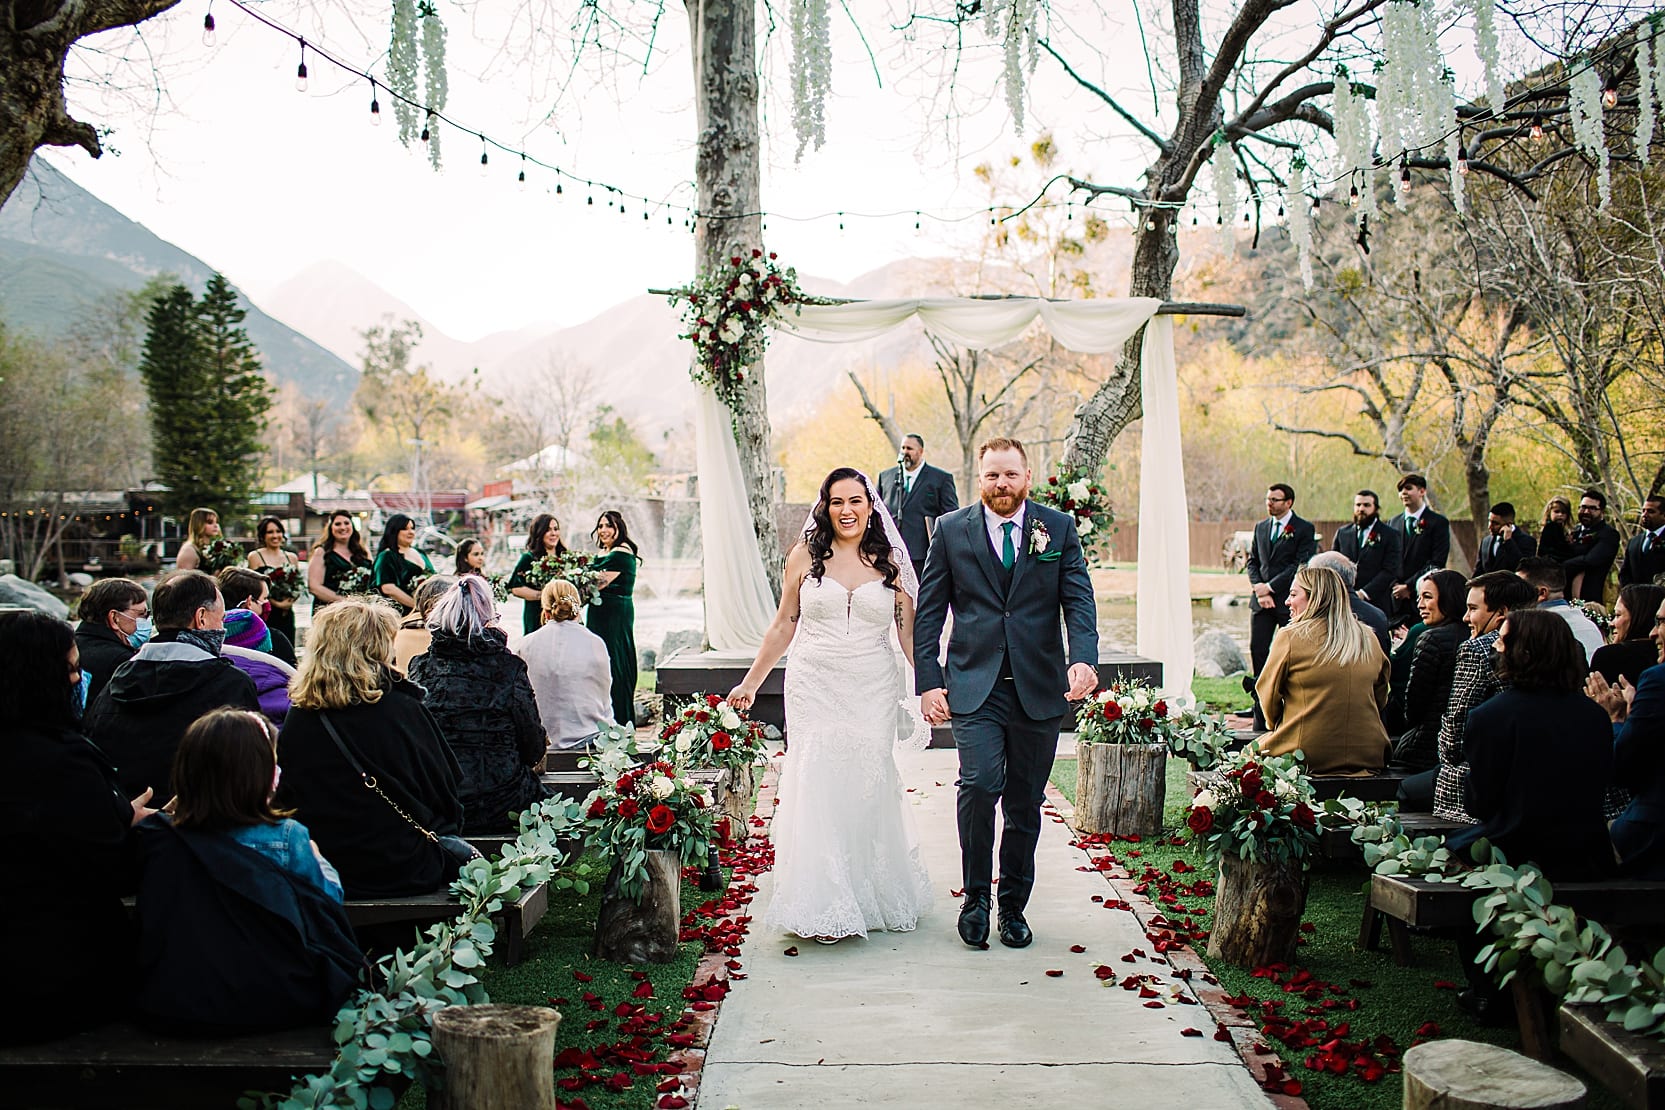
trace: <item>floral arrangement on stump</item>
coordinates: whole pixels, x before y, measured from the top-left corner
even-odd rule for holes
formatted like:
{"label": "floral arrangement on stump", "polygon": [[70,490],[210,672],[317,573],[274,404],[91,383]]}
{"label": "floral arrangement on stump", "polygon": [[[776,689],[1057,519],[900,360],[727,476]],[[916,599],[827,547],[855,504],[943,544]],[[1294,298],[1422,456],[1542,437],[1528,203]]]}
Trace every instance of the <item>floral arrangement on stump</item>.
{"label": "floral arrangement on stump", "polygon": [[1082,704],[1077,714],[1077,743],[1127,744],[1170,744],[1178,721],[1170,715],[1170,706],[1147,682],[1136,680],[1107,687]]}
{"label": "floral arrangement on stump", "polygon": [[1083,832],[1146,836],[1160,831],[1166,792],[1166,765],[1170,752],[1204,768],[1214,765],[1230,733],[1223,723],[1190,710],[1179,711],[1145,681],[1135,680],[1107,687],[1081,705],[1077,715],[1077,756],[1078,760],[1077,825]]}
{"label": "floral arrangement on stump", "polygon": [[1034,500],[1073,517],[1084,548],[1098,542],[1108,536],[1115,518],[1105,492],[1094,475],[1078,468],[1071,467],[1060,461],[1045,484],[1036,487],[1031,495]]}
{"label": "floral arrangement on stump", "polygon": [[695,282],[670,292],[672,302],[687,302],[681,319],[686,330],[679,337],[693,342],[697,359],[691,373],[695,381],[710,386],[731,412],[738,412],[747,367],[762,360],[774,322],[803,303],[812,303],[799,288],[794,268],[779,266],[776,253],[753,249],[748,257],[734,254],[727,265],[701,275]]}
{"label": "floral arrangement on stump", "polygon": [[199,549],[199,570],[212,574],[227,567],[242,566],[245,561],[245,551],[241,545],[221,535],[210,540]]}
{"label": "floral arrangement on stump", "polygon": [[1315,851],[1319,841],[1318,816],[1311,784],[1302,767],[1304,756],[1298,751],[1282,756],[1265,756],[1252,745],[1237,753],[1212,784],[1194,796],[1186,822],[1194,840],[1201,843],[1212,861],[1233,859],[1277,863],[1304,863]]}
{"label": "floral arrangement on stump", "polygon": [[780,736],[779,730],[763,722],[748,720],[718,695],[696,693],[678,715],[661,729],[660,739],[675,762],[680,766],[717,767],[728,770],[732,776],[742,774],[765,759],[768,742]]}
{"label": "floral arrangement on stump", "polygon": [[616,870],[618,891],[627,898],[639,899],[647,876],[647,852],[661,849],[678,855],[682,866],[705,866],[713,842],[715,811],[708,788],[684,775],[671,763],[660,759],[620,774],[616,779],[604,779],[588,800],[583,827],[588,846],[609,856]]}
{"label": "floral arrangement on stump", "polygon": [[265,567],[260,570],[267,579],[271,599],[275,601],[292,601],[298,599],[305,590],[305,579],[299,565],[287,564],[286,565]]}
{"label": "floral arrangement on stump", "polygon": [[548,554],[532,561],[522,576],[529,588],[541,591],[548,582],[559,579],[568,581],[576,588],[584,605],[595,605],[601,602],[600,572],[595,569],[593,556],[581,553],[570,552],[563,554]]}

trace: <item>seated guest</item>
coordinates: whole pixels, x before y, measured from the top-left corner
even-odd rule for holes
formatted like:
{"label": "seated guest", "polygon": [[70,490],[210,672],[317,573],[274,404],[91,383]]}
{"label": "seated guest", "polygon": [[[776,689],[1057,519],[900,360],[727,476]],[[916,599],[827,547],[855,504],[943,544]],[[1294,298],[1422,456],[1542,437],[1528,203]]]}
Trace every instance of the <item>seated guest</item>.
{"label": "seated guest", "polygon": [[586,748],[598,733],[599,723],[612,720],[610,662],[606,644],[579,620],[582,602],[575,586],[560,578],[545,584],[541,597],[543,626],[523,639],[515,651],[525,661],[550,749]]}
{"label": "seated guest", "polygon": [[95,582],[80,599],[75,637],[80,654],[82,672],[89,677],[86,700],[89,706],[120,665],[130,659],[152,634],[147,597],[143,588],[128,578],[107,578]]}
{"label": "seated guest", "polygon": [[457,790],[464,808],[466,833],[506,833],[516,828],[515,815],[547,795],[534,769],[546,755],[546,738],[524,661],[508,650],[506,633],[497,623],[496,606],[488,583],[478,574],[459,577],[434,608],[428,623],[433,637],[428,651],[411,661],[410,678],[424,689],[423,703],[438,723],[462,770]]}
{"label": "seated guest", "polygon": [[1521,560],[1536,555],[1536,543],[1530,535],[1515,524],[1516,514],[1513,505],[1507,502],[1499,502],[1489,510],[1487,534],[1479,538],[1475,575],[1495,570],[1515,571]]}
{"label": "seated guest", "polygon": [[[78,695],[82,680],[74,634],[67,623],[34,610],[0,612],[0,778],[0,832],[8,847],[4,876],[5,912],[0,914],[0,941],[13,956],[8,968],[8,1002],[0,1016],[0,1043],[12,1044],[51,1039],[110,1020],[122,1009],[133,963],[131,927],[120,900],[128,888],[125,862],[130,824],[150,814],[148,790],[130,803],[117,788],[113,766],[77,731]],[[43,872],[66,875],[62,881],[42,881]]]}
{"label": "seated guest", "polygon": [[221,569],[216,575],[228,613],[228,622],[240,619],[236,614],[236,610],[244,610],[260,618],[263,631],[260,641],[249,646],[280,660],[291,668],[297,664],[297,658],[292,641],[284,634],[273,627],[268,619],[273,612],[270,596],[270,582],[263,574],[241,567]]}
{"label": "seated guest", "polygon": [[342,891],[333,869],[310,840],[307,830],[271,801],[278,777],[274,732],[264,717],[241,710],[215,710],[194,723],[180,741],[171,775],[177,791],[172,812],[153,815],[137,826],[140,869],[138,900],[140,978],[133,998],[145,1023],[180,1032],[241,1032],[295,1027],[329,1021],[355,985],[364,961],[341,903]]}
{"label": "seated guest", "polygon": [[242,568],[224,568],[217,575],[226,603],[226,642],[222,653],[254,681],[262,712],[275,725],[281,725],[289,709],[288,685],[295,672],[293,666],[272,652],[273,640],[280,635],[271,631],[258,613],[269,589],[265,576]]}
{"label": "seated guest", "polygon": [[1471,636],[1458,647],[1450,695],[1440,728],[1438,744],[1440,762],[1435,779],[1434,814],[1444,819],[1473,822],[1465,807],[1464,786],[1468,770],[1463,739],[1469,712],[1506,687],[1506,682],[1494,666],[1494,645],[1498,629],[1507,614],[1536,605],[1536,592],[1524,580],[1509,572],[1497,571],[1469,579],[1463,619]]}
{"label": "seated guest", "polygon": [[1510,686],[1470,712],[1464,735],[1469,768],[1465,783],[1465,810],[1480,823],[1453,835],[1447,845],[1463,852],[1482,836],[1502,851],[1513,865],[1534,862],[1552,882],[1597,880],[1613,872],[1613,855],[1602,810],[1605,791],[1613,776],[1614,751],[1605,714],[1583,691],[1587,671],[1580,647],[1564,621],[1539,609],[1525,609],[1505,616],[1494,644],[1499,672]]}
{"label": "seated guest", "polygon": [[394,642],[395,668],[408,673],[412,659],[428,651],[432,635],[426,624],[434,607],[456,581],[455,576],[435,575],[424,580],[417,588],[413,598],[416,604],[412,612],[401,621]]}
{"label": "seated guest", "polygon": [[120,666],[87,712],[85,734],[115,762],[122,791],[131,796],[152,788],[159,802],[172,797],[170,774],[175,748],[189,725],[212,709],[228,706],[258,711],[260,706],[253,681],[223,656],[225,607],[215,578],[199,570],[171,573],[154,588],[150,604],[157,632],[132,658]]}
{"label": "seated guest", "polygon": [[398,619],[389,606],[349,598],[334,603],[316,617],[307,639],[308,650],[291,687],[291,710],[279,735],[279,755],[284,771],[277,801],[308,827],[324,854],[337,867],[347,897],[357,899],[414,894],[437,890],[453,880],[469,850],[458,838],[464,816],[457,792],[460,767],[434,720],[422,705],[422,691],[393,669],[392,645]]}
{"label": "seated guest", "polygon": [[1529,557],[1521,560],[1515,573],[1535,589],[1538,600],[1537,607],[1553,613],[1567,622],[1575,637],[1585,650],[1587,663],[1603,645],[1601,633],[1592,620],[1565,598],[1566,576],[1561,566],[1552,560],[1539,557]]}
{"label": "seated guest", "polygon": [[1438,736],[1454,675],[1457,650],[1464,637],[1460,616],[1464,603],[1464,577],[1456,571],[1438,570],[1423,576],[1418,583],[1418,611],[1424,631],[1417,637],[1405,686],[1390,693],[1388,724],[1398,735],[1392,751],[1392,761],[1412,772],[1428,772],[1414,796],[1431,806],[1433,796],[1434,770],[1438,763]]}
{"label": "seated guest", "polygon": [[[1622,873],[1641,879],[1665,880],[1665,664],[1646,669],[1635,687],[1622,678],[1612,687],[1598,674],[1591,674],[1586,691],[1606,710],[1614,731],[1614,779],[1630,788],[1634,798],[1609,828]],[[1665,661],[1665,603],[1656,612],[1652,636],[1660,659]]]}
{"label": "seated guest", "polygon": [[1590,670],[1601,674],[1607,683],[1616,685],[1621,675],[1633,686],[1639,682],[1642,671],[1660,662],[1652,636],[1656,613],[1665,599],[1665,586],[1635,584],[1622,587],[1615,604],[1610,642],[1599,649],[1591,659]]}
{"label": "seated guest", "polygon": [[[1351,613],[1374,634],[1385,653],[1389,651],[1391,642],[1387,617],[1384,611],[1368,600],[1360,596],[1355,588],[1357,568],[1353,561],[1340,552],[1334,550],[1313,555],[1307,565],[1330,568],[1340,574],[1349,591],[1348,600]],[[1382,530],[1386,534],[1394,531],[1384,526]]]}
{"label": "seated guest", "polygon": [[1306,771],[1312,775],[1368,773],[1384,768],[1389,741],[1380,716],[1388,697],[1388,660],[1373,635],[1350,613],[1349,592],[1337,571],[1309,566],[1297,570],[1289,593],[1290,625],[1278,631],[1256,688],[1270,731],[1256,742],[1266,754],[1281,755],[1299,749],[1305,753]]}

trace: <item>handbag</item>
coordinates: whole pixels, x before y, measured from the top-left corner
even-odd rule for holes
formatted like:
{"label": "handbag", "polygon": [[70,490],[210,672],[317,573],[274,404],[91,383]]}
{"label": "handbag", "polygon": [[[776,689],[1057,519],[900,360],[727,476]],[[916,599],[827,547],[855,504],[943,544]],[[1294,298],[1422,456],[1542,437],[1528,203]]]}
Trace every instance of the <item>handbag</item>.
{"label": "handbag", "polygon": [[382,790],[376,778],[367,771],[346,744],[327,712],[318,714],[328,734],[350,766],[359,774],[364,785],[378,796],[407,823],[445,852],[448,858],[448,875],[454,878],[458,868],[473,859],[484,857],[469,841],[457,836],[435,833],[423,825]]}

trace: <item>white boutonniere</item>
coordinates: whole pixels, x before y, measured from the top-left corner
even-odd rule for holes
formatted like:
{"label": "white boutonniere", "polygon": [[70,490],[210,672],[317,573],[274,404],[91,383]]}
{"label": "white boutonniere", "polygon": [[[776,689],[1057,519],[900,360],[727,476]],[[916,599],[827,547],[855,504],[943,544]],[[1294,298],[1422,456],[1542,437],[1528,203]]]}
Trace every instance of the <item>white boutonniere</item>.
{"label": "white boutonniere", "polygon": [[1050,536],[1044,524],[1037,519],[1032,525],[1030,531],[1030,550],[1032,554],[1039,555],[1045,553],[1050,542]]}

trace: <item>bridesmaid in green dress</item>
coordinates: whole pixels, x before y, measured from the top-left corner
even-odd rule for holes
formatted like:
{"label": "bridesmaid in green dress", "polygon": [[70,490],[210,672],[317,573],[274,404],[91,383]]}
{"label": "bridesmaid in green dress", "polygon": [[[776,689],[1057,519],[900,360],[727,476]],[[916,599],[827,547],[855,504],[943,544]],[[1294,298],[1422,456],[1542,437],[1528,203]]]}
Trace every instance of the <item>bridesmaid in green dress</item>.
{"label": "bridesmaid in green dress", "polygon": [[352,515],[344,510],[337,510],[330,515],[326,530],[314,546],[307,568],[308,587],[313,596],[312,607],[314,614],[327,605],[342,599],[344,595],[339,592],[344,578],[356,568],[371,569],[372,562]]}
{"label": "bridesmaid in green dress", "polygon": [[434,570],[426,554],[415,549],[416,527],[412,518],[404,514],[393,514],[387,521],[374,563],[374,583],[380,593],[396,603],[405,615],[415,607],[413,595],[417,579],[432,575]]}
{"label": "bridesmaid in green dress", "polygon": [[594,562],[602,586],[600,603],[589,607],[586,614],[586,626],[604,641],[608,649],[611,665],[611,696],[615,721],[626,726],[633,725],[633,701],[638,672],[637,653],[634,636],[633,588],[640,560],[636,545],[629,537],[624,520],[619,512],[610,510],[601,513],[592,535],[604,553]]}
{"label": "bridesmaid in green dress", "polygon": [[517,562],[507,583],[511,595],[524,600],[523,631],[530,635],[540,627],[542,611],[541,586],[532,586],[525,577],[534,560],[549,555],[564,555],[569,552],[561,537],[561,526],[553,514],[541,513],[534,518],[527,538],[525,552]]}

